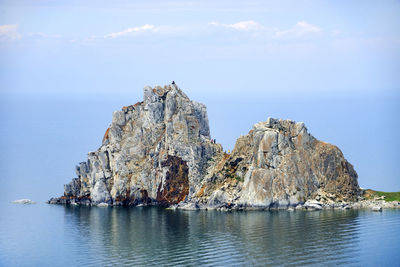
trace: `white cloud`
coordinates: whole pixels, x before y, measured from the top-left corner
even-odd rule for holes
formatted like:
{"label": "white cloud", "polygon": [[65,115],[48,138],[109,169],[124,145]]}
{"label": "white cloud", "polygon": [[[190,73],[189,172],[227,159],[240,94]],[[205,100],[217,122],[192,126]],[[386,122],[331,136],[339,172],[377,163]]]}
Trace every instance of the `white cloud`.
{"label": "white cloud", "polygon": [[263,29],[264,27],[260,24],[252,20],[248,21],[243,21],[232,24],[223,24],[216,22],[210,22],[209,25],[211,25],[219,27],[229,28],[234,29],[240,31],[255,31]]}
{"label": "white cloud", "polygon": [[48,34],[41,32],[32,32],[25,34],[25,36],[23,36],[33,40],[48,39],[58,39],[62,38],[62,36],[58,34]]}
{"label": "white cloud", "polygon": [[304,21],[300,21],[302,22],[297,22],[295,26],[288,30],[280,31],[276,31],[275,36],[279,38],[282,37],[301,37],[309,34],[313,34],[318,33],[322,31],[318,26],[308,23]]}
{"label": "white cloud", "polygon": [[21,34],[18,31],[18,25],[14,24],[9,24],[7,25],[0,25],[0,40],[10,40],[12,41],[17,40],[21,38]]}
{"label": "white cloud", "polygon": [[146,24],[142,26],[129,28],[119,32],[110,33],[104,36],[104,38],[112,38],[112,39],[121,37],[126,36],[131,36],[139,33],[148,32],[156,32],[160,29],[159,28],[152,25]]}
{"label": "white cloud", "polygon": [[253,32],[262,33],[265,37],[278,38],[299,38],[307,35],[314,34],[321,32],[322,30],[317,26],[304,21],[297,22],[292,28],[286,30],[282,30],[277,28],[268,27],[257,22],[253,20],[247,21],[241,21],[236,23],[230,24],[225,24],[217,22],[211,22],[207,24],[214,26],[229,29],[233,29],[239,31],[249,31]]}

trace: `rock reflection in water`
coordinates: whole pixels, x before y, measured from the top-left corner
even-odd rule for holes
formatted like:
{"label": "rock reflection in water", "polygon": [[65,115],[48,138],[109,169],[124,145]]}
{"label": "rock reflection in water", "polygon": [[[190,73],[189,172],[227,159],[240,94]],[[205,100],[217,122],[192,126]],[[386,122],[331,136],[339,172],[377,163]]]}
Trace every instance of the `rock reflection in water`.
{"label": "rock reflection in water", "polygon": [[69,224],[65,234],[74,236],[73,244],[79,244],[75,249],[81,252],[81,257],[92,257],[87,260],[94,265],[100,264],[155,265],[159,264],[170,265],[215,265],[238,264],[272,265],[289,264],[354,264],[358,261],[356,245],[359,241],[358,233],[359,229],[358,211],[287,212],[283,211],[269,212],[234,212],[228,213],[213,211],[174,211],[157,208],[126,208],[122,207],[104,208],[71,207],[65,206],[65,222]]}

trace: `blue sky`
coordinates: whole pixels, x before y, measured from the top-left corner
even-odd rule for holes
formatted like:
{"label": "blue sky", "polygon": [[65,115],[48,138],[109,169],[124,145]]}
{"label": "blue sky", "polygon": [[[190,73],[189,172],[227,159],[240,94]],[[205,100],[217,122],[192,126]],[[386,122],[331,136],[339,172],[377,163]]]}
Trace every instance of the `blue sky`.
{"label": "blue sky", "polygon": [[142,88],[146,85],[164,85],[174,80],[192,99],[205,103],[208,108],[212,134],[227,149],[232,148],[237,137],[248,132],[254,123],[265,120],[269,116],[305,122],[312,134],[319,139],[338,145],[358,172],[360,185],[388,191],[400,190],[399,142],[400,64],[400,1],[264,1],[111,1],[0,1],[0,134],[2,153],[0,166],[3,198],[29,197],[43,200],[62,193],[62,184],[68,182],[74,175],[74,165],[85,158],[87,152],[98,147],[104,132],[111,120],[112,111],[142,99]]}

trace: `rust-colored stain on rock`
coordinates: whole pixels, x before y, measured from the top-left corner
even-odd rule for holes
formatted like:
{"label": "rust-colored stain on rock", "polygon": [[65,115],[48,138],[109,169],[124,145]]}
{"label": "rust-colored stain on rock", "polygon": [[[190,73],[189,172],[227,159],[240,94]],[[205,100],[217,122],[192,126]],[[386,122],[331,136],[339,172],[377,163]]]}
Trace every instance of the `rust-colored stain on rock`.
{"label": "rust-colored stain on rock", "polygon": [[110,128],[107,128],[106,132],[105,132],[102,142],[104,143],[108,138],[109,140],[109,134]]}
{"label": "rust-colored stain on rock", "polygon": [[161,167],[167,167],[168,169],[166,176],[165,182],[159,184],[156,201],[162,205],[176,204],[185,199],[189,192],[189,183],[188,174],[189,169],[185,160],[184,162],[180,157],[168,155],[167,160],[161,163]]}

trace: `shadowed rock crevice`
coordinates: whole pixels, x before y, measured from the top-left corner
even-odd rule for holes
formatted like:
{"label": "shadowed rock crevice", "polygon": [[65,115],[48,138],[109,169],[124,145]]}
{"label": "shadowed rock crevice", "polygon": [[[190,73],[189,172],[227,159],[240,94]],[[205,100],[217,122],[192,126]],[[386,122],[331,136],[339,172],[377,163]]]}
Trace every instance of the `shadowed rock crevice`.
{"label": "shadowed rock crevice", "polygon": [[189,181],[188,176],[189,170],[186,162],[179,157],[173,156],[168,155],[167,160],[161,163],[161,166],[167,168],[167,170],[164,183],[160,183],[158,188],[157,197],[157,202],[162,205],[167,206],[172,204],[176,204],[184,200],[188,196],[189,190]]}

